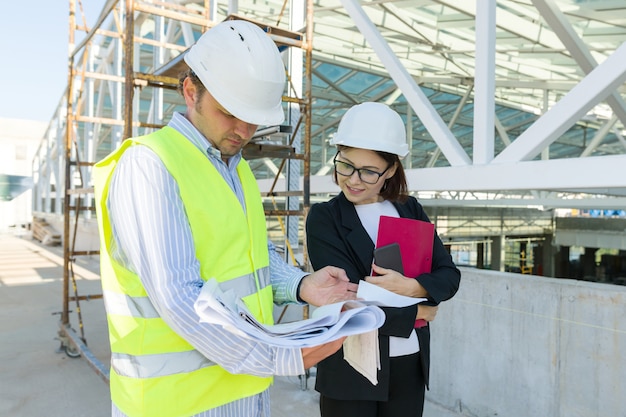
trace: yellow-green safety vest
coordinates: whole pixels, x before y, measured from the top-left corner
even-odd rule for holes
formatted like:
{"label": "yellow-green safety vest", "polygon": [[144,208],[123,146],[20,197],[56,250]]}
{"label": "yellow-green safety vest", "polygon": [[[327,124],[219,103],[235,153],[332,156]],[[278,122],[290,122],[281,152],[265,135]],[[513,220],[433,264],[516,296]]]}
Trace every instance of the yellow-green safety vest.
{"label": "yellow-green safety vest", "polygon": [[167,127],[149,135],[125,140],[120,148],[95,165],[94,181],[101,249],[101,277],[112,353],[110,379],[112,402],[128,416],[150,416],[169,417],[193,415],[263,391],[271,384],[272,378],[229,373],[201,354],[170,328],[155,311],[138,276],[124,267],[111,257],[113,237],[106,204],[112,174],[119,159],[130,146],[146,145],[157,154],[177,183],[191,229],[202,279],[215,278],[223,289],[233,289],[262,323],[273,324],[273,300],[269,274],[266,224],[258,185],[247,163],[242,159],[236,168],[244,191],[245,211],[230,187],[206,156],[187,139],[173,128]]}

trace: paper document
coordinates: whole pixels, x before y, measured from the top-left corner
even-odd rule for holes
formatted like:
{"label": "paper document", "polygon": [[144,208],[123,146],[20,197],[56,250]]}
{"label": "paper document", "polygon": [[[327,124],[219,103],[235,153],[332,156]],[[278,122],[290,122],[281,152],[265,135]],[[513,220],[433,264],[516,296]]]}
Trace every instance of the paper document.
{"label": "paper document", "polygon": [[[380,356],[378,340],[378,330],[349,337],[343,342],[344,359],[356,370],[369,380],[374,385],[378,385],[377,372],[380,368]],[[419,303],[428,299],[424,298],[415,298],[397,294],[375,285],[362,280],[359,284],[357,295],[357,299],[369,305],[377,305],[383,307],[405,307]]]}
{"label": "paper document", "polygon": [[344,359],[356,370],[369,380],[374,385],[378,385],[377,372],[381,368],[380,361],[380,353],[378,339],[378,330],[374,330],[369,332],[347,337],[343,344]]}
{"label": "paper document", "polygon": [[427,301],[427,298],[415,298],[394,293],[379,286],[369,283],[363,280],[359,282],[357,295],[357,299],[361,300],[365,303],[371,305],[376,305],[386,307],[405,307]]}
{"label": "paper document", "polygon": [[332,304],[316,308],[309,319],[273,325],[265,325],[257,321],[242,301],[235,294],[232,290],[222,291],[215,279],[209,279],[204,285],[194,307],[202,322],[219,325],[236,334],[274,346],[287,347],[311,347],[326,343],[347,336],[368,332],[379,328],[383,324],[385,319],[384,312],[375,305],[371,305],[358,301],[349,301]]}

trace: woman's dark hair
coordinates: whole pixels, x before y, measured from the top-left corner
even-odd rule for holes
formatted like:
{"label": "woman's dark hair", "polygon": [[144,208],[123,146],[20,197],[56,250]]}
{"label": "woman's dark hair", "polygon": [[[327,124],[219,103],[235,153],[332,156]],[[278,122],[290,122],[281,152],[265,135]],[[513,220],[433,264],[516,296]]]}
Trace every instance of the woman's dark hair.
{"label": "woman's dark hair", "polygon": [[[386,161],[389,167],[393,166],[395,163],[396,170],[393,176],[385,181],[380,193],[381,197],[392,202],[405,202],[408,197],[408,187],[403,166],[398,155],[381,151],[373,151]],[[333,179],[336,184],[338,183],[336,170],[333,173]],[[337,154],[342,150],[348,148],[345,146],[339,145]]]}
{"label": "woman's dark hair", "polygon": [[177,91],[183,96],[183,84],[185,80],[188,76],[196,88],[198,95],[199,100],[206,91],[206,89],[201,81],[198,77],[193,70],[189,69],[179,74],[179,82],[177,87]]}

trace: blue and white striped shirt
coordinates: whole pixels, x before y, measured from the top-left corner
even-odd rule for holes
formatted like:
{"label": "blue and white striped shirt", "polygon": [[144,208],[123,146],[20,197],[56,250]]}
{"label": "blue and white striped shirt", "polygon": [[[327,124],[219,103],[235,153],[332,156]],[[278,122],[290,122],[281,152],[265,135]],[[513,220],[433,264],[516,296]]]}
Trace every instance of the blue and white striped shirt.
{"label": "blue and white striped shirt", "polygon": [[[133,146],[124,153],[113,174],[107,203],[113,230],[113,256],[127,268],[138,274],[154,307],[166,323],[205,356],[231,373],[241,373],[265,377],[273,375],[300,375],[305,372],[300,348],[277,348],[243,338],[215,325],[200,323],[193,306],[204,284],[200,276],[200,265],[195,256],[194,243],[177,184],[157,155],[146,146]],[[181,133],[205,153],[231,187],[244,208],[242,187],[236,171],[241,155],[233,156],[227,164],[222,161],[219,150],[212,147],[208,141],[183,115],[176,113],[168,125]],[[276,304],[295,302],[298,283],[306,273],[284,261],[269,241],[271,280]],[[201,413],[196,417],[234,417],[247,416],[270,417],[269,392],[260,393]],[[113,405],[112,416],[123,417],[123,413]]]}

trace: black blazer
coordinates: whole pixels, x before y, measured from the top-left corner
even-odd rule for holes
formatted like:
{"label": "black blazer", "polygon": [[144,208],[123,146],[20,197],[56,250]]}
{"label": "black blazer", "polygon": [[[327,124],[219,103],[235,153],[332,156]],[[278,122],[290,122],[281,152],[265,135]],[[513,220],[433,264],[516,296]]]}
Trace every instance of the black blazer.
{"label": "black blazer", "polygon": [[[370,275],[373,256],[374,244],[359,220],[355,207],[342,193],[327,202],[313,205],[310,209],[306,222],[307,248],[312,267],[316,270],[328,265],[344,268],[351,281],[357,283],[363,278]],[[414,306],[400,308],[384,308],[386,316],[385,322],[379,330],[381,369],[378,373],[378,385],[373,385],[344,360],[342,349],[321,362],[317,365],[316,390],[328,397],[345,400],[364,400],[387,401],[389,381],[389,336],[408,337],[413,328],[418,306]],[[428,292],[430,302],[434,305],[451,298],[457,292],[460,282],[460,273],[436,233],[433,248],[432,271],[416,278]],[[410,197],[404,204],[394,203],[399,215],[403,217],[429,221],[422,207],[414,197]],[[425,380],[428,385],[430,342],[429,326],[417,329]]]}

